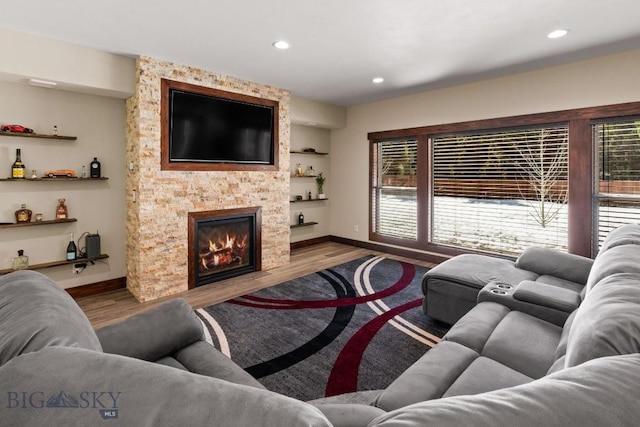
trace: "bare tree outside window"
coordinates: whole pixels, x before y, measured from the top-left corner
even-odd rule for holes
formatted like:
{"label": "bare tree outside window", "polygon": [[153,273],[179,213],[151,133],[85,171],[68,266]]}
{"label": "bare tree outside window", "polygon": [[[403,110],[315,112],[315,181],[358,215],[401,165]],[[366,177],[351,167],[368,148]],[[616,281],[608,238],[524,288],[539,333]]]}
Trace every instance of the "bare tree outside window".
{"label": "bare tree outside window", "polygon": [[[560,141],[555,140],[552,134],[546,130],[541,130],[537,141],[515,147],[524,161],[519,164],[521,171],[520,175],[527,185],[524,189],[519,184],[519,189],[522,196],[532,208],[530,214],[541,227],[545,228],[557,218],[563,206],[566,205],[568,196],[567,175],[568,144],[566,138]],[[547,141],[551,138],[551,142]]]}

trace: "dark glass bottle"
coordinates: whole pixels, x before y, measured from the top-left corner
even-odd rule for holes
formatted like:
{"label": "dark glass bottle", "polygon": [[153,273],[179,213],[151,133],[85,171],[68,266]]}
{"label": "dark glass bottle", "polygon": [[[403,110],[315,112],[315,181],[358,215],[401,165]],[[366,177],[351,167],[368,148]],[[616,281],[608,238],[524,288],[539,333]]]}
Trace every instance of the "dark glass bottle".
{"label": "dark glass bottle", "polygon": [[26,208],[26,204],[21,204],[21,209],[15,211],[15,216],[17,224],[18,223],[24,223],[31,222],[32,215],[32,211]]}
{"label": "dark glass bottle", "polygon": [[66,253],[66,259],[69,261],[75,260],[77,256],[77,249],[76,245],[74,241],[74,234],[70,232],[70,240],[67,246]]}
{"label": "dark glass bottle", "polygon": [[304,224],[304,216],[302,212],[301,212],[298,217],[298,223],[299,225]]}
{"label": "dark glass bottle", "polygon": [[101,167],[100,163],[95,156],[90,164],[90,178],[100,178],[101,176]]}
{"label": "dark glass bottle", "polygon": [[21,159],[21,149],[16,149],[16,159],[12,166],[11,177],[13,179],[25,179],[26,168]]}

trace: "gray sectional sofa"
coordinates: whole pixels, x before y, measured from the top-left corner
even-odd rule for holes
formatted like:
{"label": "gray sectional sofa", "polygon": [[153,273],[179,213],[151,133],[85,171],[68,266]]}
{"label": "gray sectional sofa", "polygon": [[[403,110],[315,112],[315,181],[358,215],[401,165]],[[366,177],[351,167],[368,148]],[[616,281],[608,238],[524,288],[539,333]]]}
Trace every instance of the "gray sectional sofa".
{"label": "gray sectional sofa", "polygon": [[[557,299],[552,288],[537,294],[529,283],[524,294],[531,293],[521,311],[512,292],[492,296],[512,299],[513,308],[493,300],[481,300],[450,329],[445,338],[367,405],[350,403],[350,396],[304,403],[269,391],[203,340],[202,327],[189,306],[180,299],[95,332],[76,303],[52,281],[38,273],[26,271],[0,276],[0,426],[60,425],[195,426],[367,426],[371,427],[446,426],[635,426],[640,416],[640,225],[628,225],[612,232],[587,272],[583,287],[571,290],[579,295],[578,307],[567,314],[565,324],[559,325],[555,313],[535,308],[536,302],[564,313],[572,307],[562,285]],[[560,278],[563,270],[558,264],[551,270]]]}

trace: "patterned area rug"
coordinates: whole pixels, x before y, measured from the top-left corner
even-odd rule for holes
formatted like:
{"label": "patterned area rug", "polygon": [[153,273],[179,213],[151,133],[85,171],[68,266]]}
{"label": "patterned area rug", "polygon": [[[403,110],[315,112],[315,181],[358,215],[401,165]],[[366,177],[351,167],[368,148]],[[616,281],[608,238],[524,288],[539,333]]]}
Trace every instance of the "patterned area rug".
{"label": "patterned area rug", "polygon": [[447,326],[429,319],[422,311],[421,279],[427,268],[382,257],[369,256],[290,281],[232,300],[197,310],[215,346],[255,377],[270,390],[305,401],[345,393],[384,388],[435,344],[446,332]]}

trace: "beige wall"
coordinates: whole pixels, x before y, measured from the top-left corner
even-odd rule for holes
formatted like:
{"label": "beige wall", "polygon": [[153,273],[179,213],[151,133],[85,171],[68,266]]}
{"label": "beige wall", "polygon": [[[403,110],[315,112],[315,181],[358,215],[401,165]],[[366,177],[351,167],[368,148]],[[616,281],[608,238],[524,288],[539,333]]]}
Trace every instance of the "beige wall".
{"label": "beige wall", "polygon": [[332,179],[328,190],[331,195],[331,234],[342,237],[368,242],[368,173],[369,158],[367,134],[369,132],[500,117],[629,102],[640,101],[640,50],[625,53],[461,86],[352,107],[347,109],[347,128],[331,131],[331,161]]}
{"label": "beige wall", "polygon": [[48,139],[18,138],[0,136],[0,176],[7,177],[15,157],[15,148],[21,148],[23,160],[29,173],[34,168],[41,174],[45,169],[68,168],[80,172],[83,164],[87,167],[94,156],[100,160],[103,175],[109,177],[108,181],[87,182],[0,182],[0,222],[13,222],[15,210],[24,202],[34,213],[41,212],[45,219],[53,219],[58,198],[66,198],[70,217],[78,218],[77,222],[34,227],[13,228],[0,230],[0,269],[11,268],[11,259],[18,249],[24,249],[33,264],[65,259],[65,252],[70,232],[74,232],[76,239],[85,231],[101,233],[102,253],[107,253],[110,258],[89,267],[79,275],[73,274],[71,265],[41,270],[66,288],[125,276],[125,207],[124,203],[125,101],[120,99],[33,87],[23,84],[0,82],[0,120],[2,124],[20,124],[32,128],[39,133],[51,134],[53,126],[57,124],[60,134],[78,136],[76,141],[56,141]]}
{"label": "beige wall", "polygon": [[53,40],[31,34],[0,28],[0,52],[3,52],[3,61],[0,61],[0,80],[15,82],[25,82],[31,78],[41,79],[58,83],[58,89],[62,89],[123,98],[130,96],[134,92],[135,59]]}

